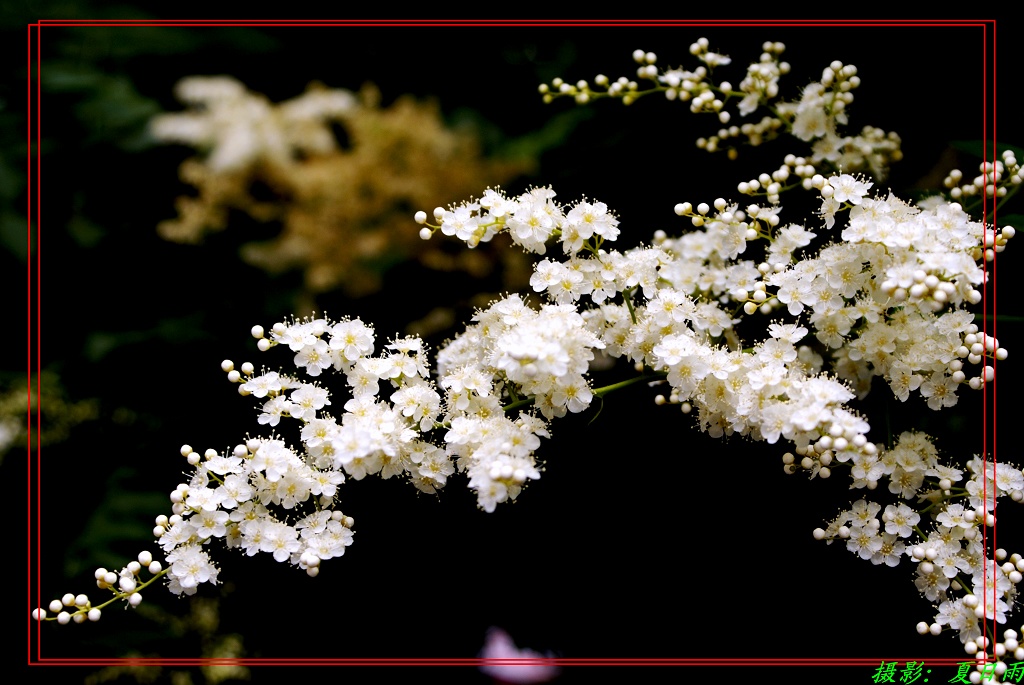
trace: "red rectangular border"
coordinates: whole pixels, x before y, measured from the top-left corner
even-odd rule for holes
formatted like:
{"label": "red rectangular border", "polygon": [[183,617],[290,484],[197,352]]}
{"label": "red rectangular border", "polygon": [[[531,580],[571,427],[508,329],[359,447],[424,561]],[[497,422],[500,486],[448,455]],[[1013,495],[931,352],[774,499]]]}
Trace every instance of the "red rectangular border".
{"label": "red rectangular border", "polygon": [[[28,581],[26,585],[26,615],[42,604],[40,583],[41,547],[40,512],[41,489],[39,464],[40,442],[37,430],[33,446],[32,413],[32,376],[35,372],[36,392],[39,398],[41,298],[41,180],[40,125],[41,93],[39,71],[43,27],[77,26],[268,27],[338,26],[383,27],[594,27],[601,26],[634,27],[941,27],[983,28],[982,61],[983,76],[982,135],[987,147],[990,132],[995,150],[984,149],[984,159],[997,160],[996,115],[996,20],[934,19],[915,20],[867,19],[835,20],[820,19],[740,20],[629,20],[434,19],[216,20],[138,20],[134,19],[88,20],[42,19],[27,26],[27,190],[28,378],[27,499]],[[161,666],[236,665],[287,666],[454,666],[551,664],[565,666],[723,666],[722,659],[690,658],[597,658],[485,659],[475,658],[383,659],[336,658],[312,659],[265,658],[217,659],[68,659],[41,658],[41,622],[29,619],[28,665],[79,666],[144,665]],[[882,661],[913,661],[917,658],[894,658],[890,654],[884,658],[813,658],[729,659],[729,666],[847,666],[876,667]],[[985,390],[983,402],[982,453],[996,462],[996,382]],[[996,260],[992,262],[991,287],[983,285],[983,312],[985,333],[991,320],[992,336],[996,337]],[[969,658],[928,659],[929,664],[955,666]],[[35,417],[37,427],[42,414],[37,402]],[[996,546],[996,525],[992,527],[992,545]],[[987,549],[988,531],[983,529],[983,539]],[[32,650],[33,627],[36,651]],[[988,211],[983,199],[983,213]]]}

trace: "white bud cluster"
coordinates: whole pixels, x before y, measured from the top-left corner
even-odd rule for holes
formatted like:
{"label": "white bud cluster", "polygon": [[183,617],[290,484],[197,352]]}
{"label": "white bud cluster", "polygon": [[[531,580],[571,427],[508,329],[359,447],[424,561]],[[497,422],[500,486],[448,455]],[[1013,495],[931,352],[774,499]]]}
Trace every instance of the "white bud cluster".
{"label": "white bud cluster", "polygon": [[[571,97],[579,104],[585,104],[594,98],[605,97],[621,98],[624,104],[631,104],[640,93],[637,81],[624,76],[612,81],[606,76],[599,73],[594,79],[594,83],[597,89],[593,89],[586,80],[579,80],[574,84],[565,82],[562,78],[554,78],[550,84],[542,84],[537,88],[545,103],[551,103],[556,97],[565,96]],[[638,78],[652,78],[648,74],[657,75],[657,68],[652,63],[639,67],[638,72]]]}
{"label": "white bud cluster", "polygon": [[963,344],[957,348],[955,352],[958,358],[950,362],[949,367],[955,380],[959,382],[965,382],[973,389],[978,390],[995,378],[995,368],[993,364],[985,364],[978,376],[967,379],[963,371],[963,364],[961,360],[966,359],[970,364],[979,365],[986,360],[995,360],[1002,361],[1008,359],[1008,350],[1000,345],[997,339],[979,331],[978,326],[971,324],[963,337]]}
{"label": "white bud cluster", "polygon": [[[36,608],[31,613],[33,619],[40,620],[55,621],[60,624],[91,622],[99,621],[102,615],[102,610],[114,602],[123,601],[134,608],[140,605],[142,601],[140,590],[164,575],[163,567],[147,550],[139,553],[137,560],[131,562],[118,572],[108,570],[101,567],[96,569],[94,573],[97,588],[103,591],[109,591],[113,596],[102,604],[94,604],[86,594],[65,594],[62,598],[52,600],[46,608]],[[144,570],[152,577],[144,581],[140,576]]]}
{"label": "white bud cluster", "polygon": [[790,154],[786,156],[783,164],[777,169],[769,173],[761,173],[755,178],[739,183],[737,187],[738,192],[745,195],[755,196],[764,195],[769,203],[778,204],[781,192],[795,186],[802,186],[808,188],[810,181],[817,173],[814,165],[807,163],[807,159]]}
{"label": "white bud cluster", "polygon": [[979,165],[978,174],[971,179],[965,181],[963,172],[958,169],[953,170],[944,178],[944,186],[949,189],[950,196],[955,200],[974,197],[1000,198],[1005,197],[1010,190],[1021,185],[1022,179],[1021,166],[1012,150],[1004,150],[1000,158],[993,162],[985,161]]}

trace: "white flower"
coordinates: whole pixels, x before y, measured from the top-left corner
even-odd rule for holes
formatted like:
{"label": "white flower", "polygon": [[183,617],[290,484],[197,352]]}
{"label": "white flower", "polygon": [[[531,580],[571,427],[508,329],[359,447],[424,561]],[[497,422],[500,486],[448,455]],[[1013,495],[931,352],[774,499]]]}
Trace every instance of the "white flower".
{"label": "white flower", "polygon": [[441,219],[441,230],[446,235],[455,236],[462,240],[467,240],[473,235],[481,221],[479,217],[475,214],[471,205],[463,205],[451,210],[445,211]]}
{"label": "white flower", "polygon": [[229,515],[226,511],[219,510],[213,511],[207,511],[203,510],[189,520],[196,526],[196,537],[203,539],[214,537],[224,537],[227,531],[226,524],[228,523]]}
{"label": "white flower", "polygon": [[300,368],[305,368],[307,373],[311,376],[319,376],[324,370],[334,366],[336,360],[328,343],[316,337],[315,342],[303,346],[295,356],[294,361],[295,365]]}
{"label": "white flower", "polygon": [[614,240],[619,236],[618,221],[613,215],[609,213],[607,205],[601,202],[591,203],[584,201],[576,203],[566,215],[563,227],[570,226],[575,228],[579,236],[586,239],[594,235],[600,236],[607,240]]}
{"label": "white flower", "polygon": [[321,387],[309,384],[303,384],[291,393],[290,400],[292,404],[289,409],[291,417],[305,421],[311,421],[316,418],[316,412],[330,404],[328,391]]}
{"label": "white flower", "polygon": [[922,382],[919,389],[922,396],[928,399],[929,408],[936,410],[956,405],[958,400],[956,393],[960,384],[951,377],[943,374],[932,374],[928,379]]}
{"label": "white flower", "polygon": [[264,425],[277,426],[282,416],[287,415],[291,406],[291,402],[284,396],[277,396],[267,401],[263,406],[262,412],[258,418],[258,423]]}
{"label": "white flower", "polygon": [[925,572],[923,565],[918,565],[917,570],[917,577],[915,580],[915,584],[918,590],[929,600],[934,602],[938,600],[941,592],[945,591],[950,586],[950,580],[938,568],[929,573]]}
{"label": "white flower", "polygon": [[871,560],[876,565],[884,563],[888,566],[893,567],[897,566],[906,550],[906,545],[897,539],[896,535],[886,533],[882,535],[883,544],[880,549],[872,555]]}
{"label": "white flower", "polygon": [[259,551],[271,553],[276,561],[282,562],[289,560],[292,554],[298,552],[302,546],[298,539],[298,533],[296,529],[284,523],[271,520],[264,523],[260,537]]}
{"label": "white flower", "polygon": [[830,177],[827,182],[833,189],[833,199],[838,203],[848,202],[855,205],[860,204],[862,198],[866,196],[868,190],[873,184],[869,182],[860,181],[854,176],[847,174],[841,174],[843,175]]}
{"label": "white flower", "polygon": [[967,625],[969,614],[973,615],[973,611],[970,612],[964,607],[962,597],[952,601],[947,600],[940,604],[935,619],[939,625],[947,625],[951,628],[959,630]]}
{"label": "white flower", "polygon": [[1014,465],[1003,462],[1000,462],[995,464],[989,463],[985,470],[986,477],[991,479],[994,471],[995,475],[994,481],[996,485],[1002,493],[1008,494],[1014,491],[1024,490],[1024,473]]}
{"label": "white flower", "polygon": [[495,218],[503,217],[515,211],[517,204],[515,201],[508,198],[498,189],[487,188],[479,202],[480,206],[488,211],[489,216]]}
{"label": "white flower", "polygon": [[920,514],[901,502],[898,506],[888,505],[883,515],[885,522],[885,532],[891,534],[904,538],[910,537],[914,532],[913,528],[920,520]]}
{"label": "white flower", "polygon": [[804,89],[802,98],[796,108],[795,117],[792,127],[792,134],[803,141],[810,141],[816,138],[823,136],[830,130],[831,122],[825,111],[825,100],[822,96],[824,89],[819,83],[812,83]]}
{"label": "white flower", "polygon": [[241,388],[256,398],[261,398],[265,397],[269,394],[278,394],[282,389],[282,382],[278,373],[272,371],[252,378],[241,386]]}
{"label": "white flower", "polygon": [[372,330],[359,319],[338,322],[330,330],[330,347],[338,352],[339,362],[343,362],[346,367],[350,366],[360,359],[373,353],[374,347],[374,335]]}
{"label": "white flower", "polygon": [[179,548],[167,555],[167,560],[170,565],[170,572],[183,590],[194,589],[198,584],[204,582],[217,583],[218,570],[212,563],[207,553],[196,545],[187,545]]}
{"label": "white flower", "polygon": [[863,559],[870,559],[883,548],[884,540],[879,537],[875,528],[867,526],[851,528],[850,537],[847,542],[847,549],[857,554]]}

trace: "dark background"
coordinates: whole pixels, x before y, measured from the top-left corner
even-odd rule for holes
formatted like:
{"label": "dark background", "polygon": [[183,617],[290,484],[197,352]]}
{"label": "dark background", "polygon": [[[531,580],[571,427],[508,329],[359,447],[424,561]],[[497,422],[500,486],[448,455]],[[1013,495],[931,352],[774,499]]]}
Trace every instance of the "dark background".
{"label": "dark background", "polygon": [[[220,632],[241,634],[250,657],[473,657],[490,625],[505,627],[519,643],[567,657],[855,657],[915,659],[963,656],[955,636],[917,636],[913,626],[935,612],[915,591],[911,566],[873,568],[841,547],[813,541],[810,532],[860,496],[841,475],[826,482],[782,474],[780,446],[708,438],[671,407],[654,408],[651,390],[636,386],[608,397],[601,416],[589,427],[593,411],[556,422],[538,454],[547,469],[515,502],[486,515],[457,477],[438,498],[420,495],[406,483],[369,479],[343,487],[342,508],[356,519],[356,542],[344,557],[326,562],[317,579],[267,558],[217,552],[223,586],[201,588],[200,596],[220,596]],[[783,40],[793,71],[781,84],[792,98],[833,59],[857,65],[863,83],[850,110],[852,132],[867,124],[900,133],[906,158],[881,187],[908,194],[925,178],[958,163],[967,172],[977,161],[951,152],[950,141],[982,139],[982,30],[975,28],[658,27],[260,28],[45,27],[41,32],[42,74],[76,64],[130,84],[128,104],[155,103],[163,111],[180,111],[171,89],[182,76],[230,74],[275,102],[297,96],[311,80],[351,90],[373,81],[387,102],[405,93],[438,99],[449,121],[483,121],[495,150],[562,117],[561,144],[542,153],[537,174],[507,186],[514,193],[532,184],[551,184],[565,203],[583,196],[605,202],[620,215],[623,248],[689,226],[671,212],[674,203],[736,196],[735,183],[776,167],[785,153],[805,151],[788,139],[743,155],[737,163],[696,150],[694,139],[715,132],[717,122],[652,96],[627,107],[606,100],[581,109],[566,99],[544,106],[535,88],[542,81],[634,74],[633,49],[655,51],[661,65],[695,66],[687,47],[701,35],[735,60],[721,71],[736,85],[765,40]],[[245,230],[212,235],[199,247],[160,241],[155,224],[174,215],[173,199],[184,192],[176,168],[191,150],[135,141],[144,110],[104,108],[103,90],[51,87],[42,94],[41,363],[57,371],[70,397],[100,398],[101,415],[42,453],[41,598],[89,591],[96,565],[118,568],[143,548],[155,549],[148,532],[186,465],[177,452],[181,444],[222,449],[257,430],[252,407],[223,379],[221,359],[287,365],[287,356],[259,355],[247,330],[288,316],[298,275],[271,277],[237,258]],[[170,658],[198,656],[195,638],[169,638],[167,625],[109,608],[99,624],[41,627],[43,658],[121,656],[130,652]],[[384,338],[444,302],[461,308],[478,284],[421,272],[409,264],[394,267],[381,294],[355,301],[330,293],[317,301],[333,316],[361,316]],[[943,453],[960,464],[982,448],[981,397],[964,390],[956,410],[935,414],[917,397],[901,406],[881,388],[867,410],[876,441],[906,429],[933,430]],[[186,615],[188,602],[151,588],[145,599],[172,615]],[[23,483],[22,460],[9,453],[0,466],[9,483]],[[25,275],[15,243],[3,256],[4,273]],[[999,140],[1019,144],[1011,117],[1004,117]],[[1000,518],[1001,547],[1021,538]],[[468,683],[485,679],[465,668],[445,675]],[[569,669],[561,681],[585,682],[593,672]],[[594,382],[621,380],[632,372],[619,367]],[[845,672],[854,682],[868,682],[868,667]],[[281,677],[282,671],[255,669],[253,678]],[[23,123],[20,152],[7,160],[15,168],[24,158]],[[23,80],[5,94],[9,105],[18,97]],[[1012,348],[1013,322],[999,334]],[[810,216],[795,205],[785,220]],[[97,230],[82,238],[82,220]]]}

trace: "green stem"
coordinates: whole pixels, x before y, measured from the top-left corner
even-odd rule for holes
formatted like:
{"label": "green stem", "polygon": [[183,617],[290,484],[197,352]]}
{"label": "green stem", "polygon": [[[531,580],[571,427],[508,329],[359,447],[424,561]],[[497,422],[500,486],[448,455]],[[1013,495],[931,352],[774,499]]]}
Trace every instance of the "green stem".
{"label": "green stem", "polygon": [[1018,185],[1010,187],[1005,195],[998,199],[992,210],[986,218],[986,222],[993,222],[995,215],[1015,194],[1017,194],[1022,186]]}
{"label": "green stem", "polygon": [[649,374],[626,380],[617,383],[599,388],[592,391],[595,397],[603,397],[609,393],[634,384],[641,382],[649,381],[663,378],[668,374],[664,372],[658,372]]}
{"label": "green stem", "polygon": [[627,290],[623,291],[623,298],[631,317],[632,322],[635,326],[637,324],[637,320],[635,312],[631,301],[632,295],[635,290],[635,287]]}
{"label": "green stem", "polygon": [[[661,379],[667,375],[666,372],[656,372],[629,379],[593,390],[592,393],[595,397],[601,398],[610,393],[637,383]],[[534,396],[528,397],[514,401],[503,407],[503,411],[507,413],[534,404],[535,400]]]}
{"label": "green stem", "polygon": [[[115,602],[127,599],[130,595],[138,593],[153,583],[167,574],[170,569],[170,565],[160,571],[147,581],[137,586],[132,592],[114,591],[113,597],[104,603],[97,605],[90,604],[86,607],[79,608],[72,616],[79,614],[87,614],[92,608],[102,610]],[[47,621],[57,621],[57,616],[44,618]]]}
{"label": "green stem", "polygon": [[531,396],[515,401],[503,407],[503,411],[507,413],[533,404],[535,400],[535,396]]}

